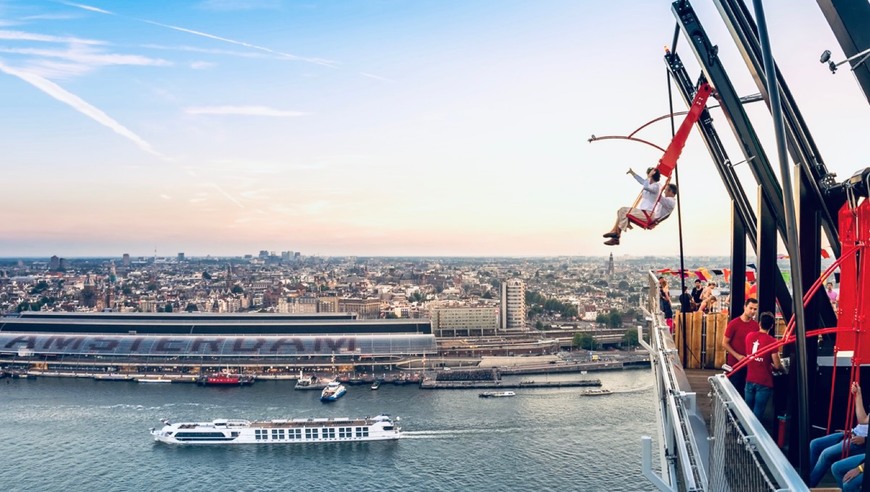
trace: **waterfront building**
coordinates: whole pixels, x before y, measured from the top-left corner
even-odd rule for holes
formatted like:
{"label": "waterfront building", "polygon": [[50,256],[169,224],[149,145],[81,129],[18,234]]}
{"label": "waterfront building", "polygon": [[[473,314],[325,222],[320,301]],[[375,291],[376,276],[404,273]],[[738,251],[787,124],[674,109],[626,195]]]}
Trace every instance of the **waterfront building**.
{"label": "waterfront building", "polygon": [[496,335],[499,329],[498,314],[498,309],[490,307],[458,307],[456,308],[437,308],[431,310],[432,329],[436,336],[450,337],[463,336],[481,336]]}

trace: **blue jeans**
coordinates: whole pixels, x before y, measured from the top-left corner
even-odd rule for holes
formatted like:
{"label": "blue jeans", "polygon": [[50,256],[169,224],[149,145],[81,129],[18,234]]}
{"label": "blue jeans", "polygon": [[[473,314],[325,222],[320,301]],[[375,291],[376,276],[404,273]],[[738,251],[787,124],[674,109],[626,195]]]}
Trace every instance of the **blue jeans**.
{"label": "blue jeans", "polygon": [[756,383],[746,382],[745,386],[744,397],[745,402],[753,412],[757,419],[762,422],[765,411],[769,400],[772,394],[772,388],[757,384]]}
{"label": "blue jeans", "polygon": [[858,454],[836,462],[832,465],[831,469],[839,487],[845,492],[856,492],[862,490],[863,478],[863,473],[859,474],[846,483],[843,483],[843,476],[850,470],[857,467],[860,463],[864,461],[865,454]]}
{"label": "blue jeans", "polygon": [[[810,465],[812,468],[809,481],[809,487],[816,487],[826,474],[831,465],[841,459],[843,432],[838,432],[818,438],[812,440],[810,444]],[[863,451],[864,446],[855,445],[850,443],[848,449],[847,456],[855,455]]]}

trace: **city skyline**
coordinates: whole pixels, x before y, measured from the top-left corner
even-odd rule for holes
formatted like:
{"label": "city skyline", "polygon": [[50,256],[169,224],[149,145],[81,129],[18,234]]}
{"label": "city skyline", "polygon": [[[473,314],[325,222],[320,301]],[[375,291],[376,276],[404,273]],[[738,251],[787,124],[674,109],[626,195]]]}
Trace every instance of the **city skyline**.
{"label": "city skyline", "polygon": [[[654,165],[660,154],[632,143],[586,142],[590,135],[626,134],[669,109],[662,46],[672,41],[674,21],[669,2],[429,2],[292,3],[275,0],[115,3],[11,1],[0,2],[0,86],[7,108],[0,120],[7,194],[0,257],[34,257],[169,256],[237,256],[290,249],[317,256],[528,257],[678,254],[676,215],[652,231],[631,230],[616,249],[602,245],[601,234],[611,227],[617,208],[632,203],[639,187],[624,171]],[[815,1],[766,5],[773,52],[828,166],[841,180],[866,166],[870,120],[867,102],[846,66],[833,77],[817,56],[828,48],[837,62],[844,58]],[[727,255],[730,245],[728,198],[694,129],[680,162],[683,229],[687,256]],[[713,4],[697,2],[696,8],[740,94],[757,92]],[[772,130],[762,102],[746,106],[776,169]],[[666,146],[671,127],[665,121],[645,131],[644,138]],[[720,110],[711,112],[732,156],[739,156]],[[682,37],[676,47],[694,78],[699,68]],[[752,180],[747,165],[734,167],[748,191]]]}

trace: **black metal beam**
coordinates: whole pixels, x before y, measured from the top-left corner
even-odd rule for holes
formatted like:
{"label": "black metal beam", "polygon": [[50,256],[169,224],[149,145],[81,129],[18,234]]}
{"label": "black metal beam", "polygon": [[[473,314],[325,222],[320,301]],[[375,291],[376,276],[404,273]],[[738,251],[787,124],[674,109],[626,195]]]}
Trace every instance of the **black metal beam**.
{"label": "black metal beam", "polygon": [[[761,214],[756,233],[758,238],[757,257],[757,291],[756,296],[759,302],[759,312],[767,311],[775,313],[776,307],[774,286],[776,277],[782,277],[777,264],[777,242],[776,225],[773,217],[767,214]],[[759,187],[758,194],[759,203],[763,200],[763,192]]]}
{"label": "black metal beam", "polygon": [[[829,187],[833,185],[835,176],[827,170],[826,166],[781,72],[776,66],[774,70],[781,97],[781,104],[787,135],[787,147],[792,160],[805,171],[801,174],[800,183],[811,191],[805,197],[815,207],[819,209],[821,227],[824,231],[835,256],[839,256],[837,212],[844,201],[827,199],[826,194]],[[717,5],[737,47],[746,62],[747,67],[766,103],[770,109],[770,99],[767,89],[767,75],[763,67],[762,50],[759,41],[757,26],[747,7],[742,0],[716,0]]]}
{"label": "black metal beam", "polygon": [[[816,0],[842,48],[846,59],[870,48],[870,2],[855,0]],[[870,103],[870,59],[852,70]],[[849,63],[852,67],[858,61],[857,59]]]}
{"label": "black metal beam", "polygon": [[740,213],[734,201],[732,201],[732,227],[731,260],[731,281],[729,311],[729,319],[734,319],[742,314],[745,295],[746,247],[746,234],[747,230],[744,224],[744,220],[740,217]]}

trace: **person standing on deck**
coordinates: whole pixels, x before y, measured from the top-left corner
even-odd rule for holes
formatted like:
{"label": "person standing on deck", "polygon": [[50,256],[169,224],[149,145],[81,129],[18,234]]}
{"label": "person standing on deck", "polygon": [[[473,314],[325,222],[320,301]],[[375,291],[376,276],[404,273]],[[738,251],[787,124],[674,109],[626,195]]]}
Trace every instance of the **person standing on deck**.
{"label": "person standing on deck", "polygon": [[746,356],[746,350],[745,343],[747,334],[760,331],[759,325],[755,319],[758,309],[758,301],[754,298],[748,298],[744,304],[744,312],[738,317],[730,321],[726,328],[722,342],[723,349],[727,352],[726,363],[730,381],[742,398],[744,394],[746,377],[746,366],[735,372],[730,369],[735,364]]}
{"label": "person standing on deck", "polygon": [[695,310],[698,310],[701,304],[702,300],[701,296],[704,289],[702,286],[702,283],[700,279],[696,279],[694,282],[694,287],[691,292],[692,300],[695,306]]}
{"label": "person standing on deck", "polygon": [[768,345],[776,344],[776,339],[769,334],[775,323],[775,316],[769,312],[764,312],[759,315],[760,327],[759,331],[747,334],[744,342],[750,361],[747,365],[745,390],[744,395],[746,403],[753,412],[758,420],[762,423],[768,402],[773,392],[773,369],[781,370],[782,366],[779,356],[776,352],[762,356],[754,355]]}

